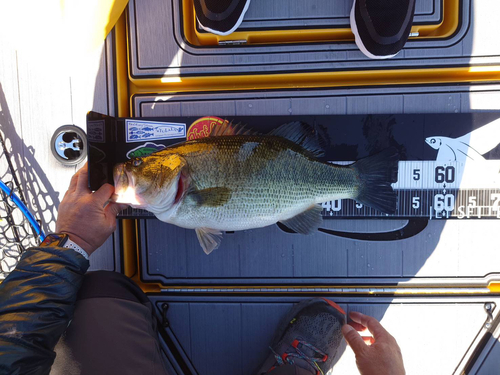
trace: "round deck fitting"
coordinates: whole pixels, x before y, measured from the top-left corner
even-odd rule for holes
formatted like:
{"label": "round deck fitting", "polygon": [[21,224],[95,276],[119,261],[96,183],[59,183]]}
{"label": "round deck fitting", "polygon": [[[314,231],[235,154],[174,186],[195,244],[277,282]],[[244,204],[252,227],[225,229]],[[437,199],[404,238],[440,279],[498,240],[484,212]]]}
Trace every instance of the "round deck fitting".
{"label": "round deck fitting", "polygon": [[55,131],[51,139],[51,150],[54,157],[62,164],[68,166],[73,166],[83,161],[87,155],[87,138],[85,132],[80,128],[74,125],[63,125]]}

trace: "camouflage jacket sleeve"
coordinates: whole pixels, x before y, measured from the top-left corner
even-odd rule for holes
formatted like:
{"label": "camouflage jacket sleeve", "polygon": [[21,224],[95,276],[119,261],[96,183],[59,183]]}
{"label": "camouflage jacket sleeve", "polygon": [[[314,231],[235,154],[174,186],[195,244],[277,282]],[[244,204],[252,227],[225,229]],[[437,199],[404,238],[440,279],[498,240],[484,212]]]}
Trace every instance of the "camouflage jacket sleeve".
{"label": "camouflage jacket sleeve", "polygon": [[90,263],[81,255],[70,249],[54,247],[36,247],[28,250],[23,254],[17,266],[0,285],[0,374],[48,374],[55,358],[54,347],[72,319],[78,291],[82,283],[83,277]]}

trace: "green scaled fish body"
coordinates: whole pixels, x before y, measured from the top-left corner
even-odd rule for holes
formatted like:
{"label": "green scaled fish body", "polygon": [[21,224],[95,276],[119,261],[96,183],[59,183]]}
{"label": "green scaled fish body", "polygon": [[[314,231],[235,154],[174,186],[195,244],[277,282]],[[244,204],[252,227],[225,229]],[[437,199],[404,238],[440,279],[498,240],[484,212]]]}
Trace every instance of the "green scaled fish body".
{"label": "green scaled fish body", "polygon": [[[266,135],[234,135],[234,128],[224,129],[210,137],[194,140],[170,147],[144,158],[132,160],[117,168],[115,172],[115,184],[118,195],[134,183],[135,206],[150,210],[161,220],[181,227],[195,229],[203,249],[208,253],[220,245],[221,231],[235,231],[262,227],[281,222],[298,233],[310,233],[319,227],[322,220],[320,203],[336,199],[351,198],[386,212],[394,212],[397,199],[390,185],[397,180],[397,152],[391,149],[346,167],[321,162],[316,158],[323,153],[318,139],[306,124],[291,122]],[[128,203],[125,198],[117,201]],[[224,134],[230,129],[232,135]]]}
{"label": "green scaled fish body", "polygon": [[234,231],[262,227],[292,218],[317,204],[332,198],[349,198],[355,196],[359,183],[353,169],[339,167],[333,168],[312,158],[291,142],[276,136],[230,136],[197,141],[193,143],[206,143],[214,145],[209,152],[194,151],[183,155],[189,168],[189,173],[194,181],[195,189],[186,195],[175,212],[160,219],[187,228],[209,227],[214,229]]}

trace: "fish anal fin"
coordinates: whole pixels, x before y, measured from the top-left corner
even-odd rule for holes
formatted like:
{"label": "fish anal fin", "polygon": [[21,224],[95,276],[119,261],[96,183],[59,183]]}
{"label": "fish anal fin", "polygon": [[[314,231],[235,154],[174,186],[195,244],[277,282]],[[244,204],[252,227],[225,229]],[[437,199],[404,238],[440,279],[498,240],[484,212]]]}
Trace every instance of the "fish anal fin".
{"label": "fish anal fin", "polygon": [[224,187],[214,187],[200,190],[193,189],[188,192],[189,196],[194,199],[198,206],[202,206],[217,207],[224,205],[231,198],[232,192],[230,188]]}
{"label": "fish anal fin", "polygon": [[299,145],[313,155],[313,156],[318,157],[324,156],[324,151],[328,142],[328,138],[325,130],[320,127],[314,126],[314,127],[306,123],[297,121],[284,124],[270,132],[269,135],[278,136],[286,139]]}
{"label": "fish anal fin", "polygon": [[316,204],[305,211],[289,219],[280,221],[283,224],[287,227],[298,233],[305,234],[310,234],[317,230],[320,226],[322,222],[322,206],[317,204]]}
{"label": "fish anal fin", "polygon": [[255,135],[259,134],[259,133],[248,128],[244,125],[240,123],[234,124],[226,120],[223,124],[217,125],[214,126],[209,136],[212,137],[228,136],[241,135]]}
{"label": "fish anal fin", "polygon": [[222,240],[222,235],[221,231],[213,229],[207,228],[197,228],[195,229],[197,237],[204,252],[208,255],[214,250],[218,248]]}

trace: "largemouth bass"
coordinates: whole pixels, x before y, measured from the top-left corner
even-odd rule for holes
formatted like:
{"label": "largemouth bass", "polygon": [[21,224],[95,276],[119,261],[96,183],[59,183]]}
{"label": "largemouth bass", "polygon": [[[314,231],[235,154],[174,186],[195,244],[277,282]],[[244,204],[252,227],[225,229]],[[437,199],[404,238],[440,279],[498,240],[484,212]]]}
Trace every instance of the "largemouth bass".
{"label": "largemouth bass", "polygon": [[256,134],[227,125],[215,128],[210,136],[174,145],[145,157],[132,159],[116,166],[114,171],[115,191],[114,201],[151,211],[160,220],[185,228],[195,229],[202,248],[208,254],[220,245],[223,231],[237,231],[268,226],[280,222],[296,232],[304,234],[311,233],[319,227],[322,221],[320,203],[339,199],[350,198],[386,213],[394,213],[398,199],[390,184],[397,181],[398,152],[392,148],[348,166],[341,166],[322,162],[317,159],[324,153],[318,136],[309,125],[297,121],[280,127],[265,135]]}

